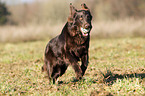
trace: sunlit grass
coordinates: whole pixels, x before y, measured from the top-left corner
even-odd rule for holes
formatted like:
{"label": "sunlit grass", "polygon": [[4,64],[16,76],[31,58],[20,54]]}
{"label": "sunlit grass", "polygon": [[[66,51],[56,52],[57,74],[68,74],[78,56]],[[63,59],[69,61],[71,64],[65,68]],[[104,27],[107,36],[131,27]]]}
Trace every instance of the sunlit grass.
{"label": "sunlit grass", "polygon": [[141,83],[140,84],[141,80],[142,79],[137,78],[129,79],[131,78],[128,79],[126,78],[121,80],[119,79],[116,80],[116,81],[111,87],[107,87],[106,90],[110,91],[112,93],[119,95],[132,95],[130,94],[135,95],[140,95],[145,94],[145,90]]}
{"label": "sunlit grass", "polygon": [[47,75],[41,72],[41,67],[43,64],[43,58],[44,50],[48,40],[38,41],[19,43],[6,43],[0,44],[0,83],[0,95],[48,95],[52,96],[57,95],[57,96],[62,95],[70,96],[79,95],[102,95],[100,94],[106,95],[110,94],[115,95],[143,95],[145,91],[145,79],[144,81],[145,73],[145,45],[145,38],[122,38],[118,39],[92,39],[90,45],[90,52],[89,50],[90,58],[90,62],[88,68],[84,77],[81,81],[73,82],[75,75],[74,71],[70,65],[65,74],[61,77],[60,77],[58,81],[62,81],[62,84],[50,85],[47,78]]}

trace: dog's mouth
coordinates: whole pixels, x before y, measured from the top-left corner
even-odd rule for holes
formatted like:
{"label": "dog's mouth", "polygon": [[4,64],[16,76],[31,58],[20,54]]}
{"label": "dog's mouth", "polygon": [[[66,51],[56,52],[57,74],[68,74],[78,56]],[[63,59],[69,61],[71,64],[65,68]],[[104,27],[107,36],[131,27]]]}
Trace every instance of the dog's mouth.
{"label": "dog's mouth", "polygon": [[90,29],[91,28],[86,29],[82,27],[80,29],[81,31],[83,36],[88,36]]}

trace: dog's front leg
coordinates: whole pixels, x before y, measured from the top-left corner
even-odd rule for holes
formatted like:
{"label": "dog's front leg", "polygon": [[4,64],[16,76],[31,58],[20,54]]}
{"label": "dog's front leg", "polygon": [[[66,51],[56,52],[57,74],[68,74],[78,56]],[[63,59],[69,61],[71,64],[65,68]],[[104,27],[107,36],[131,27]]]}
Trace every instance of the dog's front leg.
{"label": "dog's front leg", "polygon": [[67,59],[66,58],[66,62],[68,62],[68,64],[72,64],[71,65],[74,70],[76,74],[76,79],[78,80],[82,79],[82,70],[75,55],[74,54],[76,53],[68,51],[65,53],[70,53],[66,55]]}
{"label": "dog's front leg", "polygon": [[81,64],[82,76],[83,76],[87,68],[88,64],[88,57],[89,59],[88,54],[84,54],[86,55],[83,55],[81,59],[82,65]]}
{"label": "dog's front leg", "polygon": [[80,65],[79,65],[77,60],[73,57],[70,55],[68,55],[70,59],[69,58],[69,62],[74,70],[76,74],[76,79],[78,80],[82,79],[82,71]]}
{"label": "dog's front leg", "polygon": [[77,62],[74,62],[73,64],[72,62],[72,66],[75,71],[76,75],[76,79],[78,79],[78,80],[82,79],[82,71],[79,64]]}

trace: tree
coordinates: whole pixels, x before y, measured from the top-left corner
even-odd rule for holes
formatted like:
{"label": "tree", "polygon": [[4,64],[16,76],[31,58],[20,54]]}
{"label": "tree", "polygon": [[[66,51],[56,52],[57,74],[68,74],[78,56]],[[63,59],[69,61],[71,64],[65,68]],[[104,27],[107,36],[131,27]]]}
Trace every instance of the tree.
{"label": "tree", "polygon": [[10,13],[7,8],[5,4],[1,2],[0,3],[0,25],[2,25],[6,24],[7,20],[8,22],[8,17],[6,16],[10,15]]}

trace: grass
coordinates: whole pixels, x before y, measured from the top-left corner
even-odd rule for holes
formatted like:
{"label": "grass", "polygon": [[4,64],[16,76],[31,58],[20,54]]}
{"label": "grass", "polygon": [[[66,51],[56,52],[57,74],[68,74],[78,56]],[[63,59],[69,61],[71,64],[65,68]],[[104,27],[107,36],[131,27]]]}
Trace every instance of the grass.
{"label": "grass", "polygon": [[66,72],[63,76],[59,78],[59,81],[64,81],[60,84],[50,85],[47,78],[46,74],[41,74],[41,67],[43,64],[43,56],[44,50],[48,40],[36,41],[16,43],[1,43],[0,46],[0,95],[48,95],[52,96],[54,95],[58,96],[62,95],[67,96],[78,96],[89,95],[93,96],[104,95],[119,95],[117,96],[123,95],[127,96],[134,95],[144,95],[145,93],[145,54],[145,38],[122,38],[118,39],[92,39],[90,46],[90,62],[88,68],[84,77],[81,81],[73,82],[74,77],[75,79],[75,74],[73,70],[70,65]]}
{"label": "grass", "polygon": [[126,18],[128,19],[124,19],[122,20],[120,19],[112,21],[111,20],[109,21],[101,21],[95,22],[93,23],[93,27],[92,32],[93,36],[96,36],[102,38],[107,38],[114,37],[112,38],[117,37],[115,38],[122,37],[141,37],[139,36],[144,37],[145,35],[145,28],[143,27],[145,23],[144,24],[145,19],[142,19],[136,20],[132,18]]}
{"label": "grass", "polygon": [[59,25],[55,25],[48,23],[44,23],[46,24],[36,24],[20,25],[16,25],[18,26],[14,25],[0,26],[1,31],[0,34],[0,42],[20,42],[25,41],[23,42],[30,41],[41,40],[45,38],[46,38],[46,36],[52,37],[57,35],[57,34],[61,32],[57,30],[62,30],[60,29],[64,26],[63,25],[62,23],[59,23]]}
{"label": "grass", "polygon": [[[35,24],[34,23],[25,25],[14,25],[0,26],[0,42],[17,42],[28,41],[41,40],[47,37],[53,37],[60,33],[62,29],[66,22],[59,22],[59,20],[57,24],[53,24],[49,22],[45,23]],[[92,36],[92,38],[114,38],[131,37],[145,37],[145,19],[136,20],[134,19],[129,18],[124,20],[105,21],[94,21],[92,22],[93,28],[91,32]]]}

